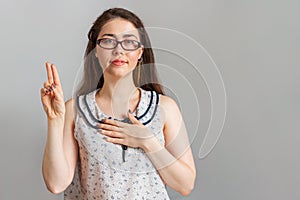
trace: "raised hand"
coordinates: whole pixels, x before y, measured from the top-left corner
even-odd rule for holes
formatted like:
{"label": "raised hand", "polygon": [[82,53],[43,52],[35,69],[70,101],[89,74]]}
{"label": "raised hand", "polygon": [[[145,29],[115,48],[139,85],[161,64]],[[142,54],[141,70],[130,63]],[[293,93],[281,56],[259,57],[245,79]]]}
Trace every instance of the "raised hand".
{"label": "raised hand", "polygon": [[63,92],[58,73],[56,68],[55,65],[48,62],[46,62],[46,66],[48,81],[44,82],[44,86],[41,90],[41,99],[43,106],[44,109],[47,115],[48,119],[52,120],[53,119],[60,118],[64,117],[65,111],[65,106]]}

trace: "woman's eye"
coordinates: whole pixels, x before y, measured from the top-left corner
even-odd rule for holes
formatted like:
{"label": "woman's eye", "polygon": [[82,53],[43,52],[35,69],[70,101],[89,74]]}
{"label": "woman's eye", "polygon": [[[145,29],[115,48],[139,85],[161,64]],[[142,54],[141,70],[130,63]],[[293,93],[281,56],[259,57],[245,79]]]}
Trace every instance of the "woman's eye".
{"label": "woman's eye", "polygon": [[124,40],[125,44],[134,44],[134,40]]}
{"label": "woman's eye", "polygon": [[102,39],[101,43],[105,45],[109,45],[114,44],[115,40],[114,42],[114,39],[104,38],[106,39]]}
{"label": "woman's eye", "polygon": [[113,40],[111,39],[105,39],[102,41],[106,44],[114,43],[113,42]]}

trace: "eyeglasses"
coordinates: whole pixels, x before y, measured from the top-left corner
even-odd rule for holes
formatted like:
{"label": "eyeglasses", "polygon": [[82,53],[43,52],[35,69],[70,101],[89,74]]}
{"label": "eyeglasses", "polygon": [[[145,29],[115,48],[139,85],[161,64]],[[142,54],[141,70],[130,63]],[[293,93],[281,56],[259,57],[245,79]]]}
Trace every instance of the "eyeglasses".
{"label": "eyeglasses", "polygon": [[117,41],[116,39],[108,38],[97,39],[97,44],[101,47],[105,49],[109,49],[110,50],[116,48],[119,43],[123,49],[128,51],[132,51],[136,50],[141,47],[141,43],[135,40],[126,39],[122,41]]}

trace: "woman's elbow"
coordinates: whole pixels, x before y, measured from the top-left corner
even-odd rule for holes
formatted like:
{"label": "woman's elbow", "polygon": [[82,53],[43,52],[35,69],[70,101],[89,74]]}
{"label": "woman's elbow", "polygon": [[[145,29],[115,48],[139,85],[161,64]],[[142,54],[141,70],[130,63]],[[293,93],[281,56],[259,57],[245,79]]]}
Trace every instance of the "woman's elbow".
{"label": "woman's elbow", "polygon": [[54,194],[59,194],[65,191],[70,184],[72,182],[68,181],[67,181],[63,183],[50,183],[46,181],[45,182],[46,186],[49,192],[53,193]]}
{"label": "woman's elbow", "polygon": [[65,188],[54,186],[46,185],[47,188],[49,192],[51,192],[53,194],[58,194],[62,193],[65,189]]}
{"label": "woman's elbow", "polygon": [[194,187],[194,185],[190,186],[192,187],[187,188],[183,188],[183,189],[179,191],[182,196],[187,196],[193,191]]}
{"label": "woman's elbow", "polygon": [[54,194],[59,194],[63,192],[64,192],[71,183],[73,179],[73,176],[67,176],[69,177],[64,176],[64,178],[59,178],[59,179],[52,176],[46,173],[43,173],[44,182],[48,191]]}
{"label": "woman's elbow", "polygon": [[179,190],[180,194],[183,196],[187,196],[193,191],[194,187],[195,179],[196,177],[194,176],[192,180]]}

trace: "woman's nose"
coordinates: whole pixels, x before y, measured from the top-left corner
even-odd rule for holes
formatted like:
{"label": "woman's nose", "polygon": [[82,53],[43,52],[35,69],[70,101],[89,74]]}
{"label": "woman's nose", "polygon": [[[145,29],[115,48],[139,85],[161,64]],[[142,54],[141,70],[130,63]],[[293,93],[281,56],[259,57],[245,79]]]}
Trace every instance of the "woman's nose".
{"label": "woman's nose", "polygon": [[118,45],[117,43],[117,45],[113,50],[113,55],[123,54],[124,53],[124,49],[122,47],[120,42]]}

